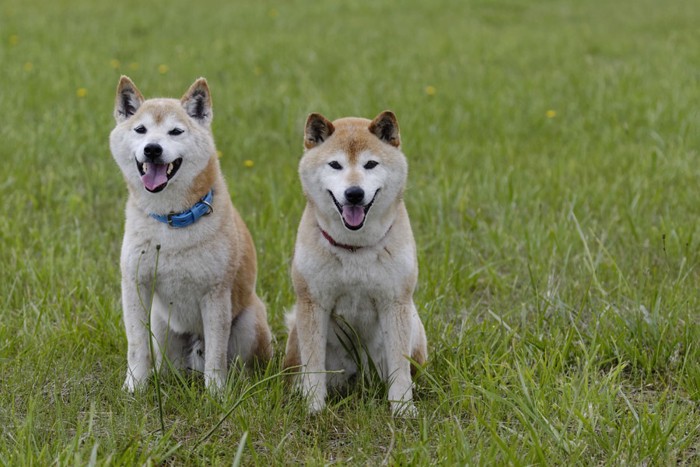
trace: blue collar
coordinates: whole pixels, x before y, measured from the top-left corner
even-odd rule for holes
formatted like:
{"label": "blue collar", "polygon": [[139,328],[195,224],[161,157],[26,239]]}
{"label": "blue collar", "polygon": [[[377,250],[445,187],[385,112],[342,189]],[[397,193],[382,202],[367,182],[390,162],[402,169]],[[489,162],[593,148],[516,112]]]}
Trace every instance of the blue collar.
{"label": "blue collar", "polygon": [[208,193],[189,210],[178,213],[171,213],[166,215],[150,214],[150,216],[160,222],[164,223],[173,228],[183,228],[193,224],[198,221],[201,217],[205,216],[213,212],[212,204],[213,196],[213,188]]}

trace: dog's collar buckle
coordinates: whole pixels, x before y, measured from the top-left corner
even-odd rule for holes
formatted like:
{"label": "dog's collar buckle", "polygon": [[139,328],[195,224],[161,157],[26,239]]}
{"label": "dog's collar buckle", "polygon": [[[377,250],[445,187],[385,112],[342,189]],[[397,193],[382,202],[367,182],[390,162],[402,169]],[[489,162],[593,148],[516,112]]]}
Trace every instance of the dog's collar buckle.
{"label": "dog's collar buckle", "polygon": [[[211,201],[211,196],[207,202],[206,196],[200,200],[201,203],[208,207],[208,209],[203,215],[203,216],[207,216],[214,212],[213,207],[210,203]],[[213,196],[213,191],[214,190],[210,191]]]}
{"label": "dog's collar buckle", "polygon": [[183,228],[193,224],[198,221],[201,217],[207,216],[213,212],[213,207],[211,203],[213,202],[213,189],[212,189],[203,197],[189,210],[178,213],[170,213],[166,215],[150,214],[151,217],[158,221],[166,224],[171,228]]}

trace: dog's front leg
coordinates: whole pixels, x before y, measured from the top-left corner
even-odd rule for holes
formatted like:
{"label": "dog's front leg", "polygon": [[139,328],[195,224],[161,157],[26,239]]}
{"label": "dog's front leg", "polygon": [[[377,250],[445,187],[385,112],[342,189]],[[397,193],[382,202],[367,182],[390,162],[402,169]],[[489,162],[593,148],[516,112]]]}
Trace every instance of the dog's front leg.
{"label": "dog's front leg", "polygon": [[380,313],[380,325],[385,344],[386,367],[383,376],[389,385],[388,396],[393,414],[397,416],[415,416],[417,411],[412,401],[412,384],[410,370],[410,363],[407,358],[411,353],[410,349],[411,331],[411,311],[412,307],[408,304],[399,302],[388,303]]}
{"label": "dog's front leg", "polygon": [[205,386],[215,392],[223,389],[226,381],[228,363],[227,359],[228,345],[231,330],[232,318],[231,289],[227,288],[217,288],[204,297],[201,306],[204,336],[204,353],[205,357],[204,370]]}
{"label": "dog's front leg", "polygon": [[122,297],[123,317],[128,345],[126,378],[122,388],[132,393],[137,389],[145,384],[152,366],[149,344],[148,319],[148,310],[144,307],[151,303],[149,287],[141,287],[141,297],[139,297],[136,280],[127,276],[122,279]]}
{"label": "dog's front leg", "polygon": [[301,385],[304,396],[307,397],[309,412],[313,414],[319,412],[324,408],[327,389],[327,385],[325,372],[326,368],[326,358],[327,336],[330,313],[309,300],[301,300],[296,307],[296,325],[301,363],[304,366]]}

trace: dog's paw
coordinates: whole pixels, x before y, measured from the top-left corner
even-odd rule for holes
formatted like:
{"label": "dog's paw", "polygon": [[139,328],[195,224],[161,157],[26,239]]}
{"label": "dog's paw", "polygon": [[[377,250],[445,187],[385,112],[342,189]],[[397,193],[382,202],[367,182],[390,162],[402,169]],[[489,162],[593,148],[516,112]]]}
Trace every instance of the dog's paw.
{"label": "dog's paw", "polygon": [[326,386],[325,375],[318,373],[306,373],[302,375],[300,387],[306,401],[308,413],[312,415],[321,412],[325,407],[325,400],[327,391]]}
{"label": "dog's paw", "polygon": [[209,373],[205,373],[205,385],[209,392],[213,395],[221,395],[224,391],[226,381],[223,375],[219,372],[213,372]]}
{"label": "dog's paw", "polygon": [[142,388],[145,384],[147,378],[136,378],[132,372],[127,372],[126,378],[122,386],[122,390],[123,390],[131,394]]}
{"label": "dog's paw", "polygon": [[391,404],[392,413],[394,417],[411,418],[416,418],[418,414],[418,411],[412,401],[392,401]]}
{"label": "dog's paw", "polygon": [[310,415],[314,415],[318,414],[324,410],[325,406],[325,401],[321,398],[311,395],[313,396],[309,396],[308,403],[308,412]]}
{"label": "dog's paw", "polygon": [[125,381],[122,386],[122,390],[131,394],[135,393],[135,385],[132,378],[127,377]]}
{"label": "dog's paw", "polygon": [[196,372],[200,373],[204,373],[205,369],[204,348],[203,341],[200,339],[196,339],[192,345],[192,348],[188,357],[188,368]]}

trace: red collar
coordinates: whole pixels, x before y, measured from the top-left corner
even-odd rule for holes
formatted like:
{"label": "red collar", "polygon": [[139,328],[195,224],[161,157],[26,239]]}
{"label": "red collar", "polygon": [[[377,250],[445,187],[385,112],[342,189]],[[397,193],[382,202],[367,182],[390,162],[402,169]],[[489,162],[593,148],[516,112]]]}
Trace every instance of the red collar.
{"label": "red collar", "polygon": [[[319,226],[319,228],[324,238],[333,246],[344,249],[351,252],[355,252],[364,247],[360,246],[354,246],[341,243],[338,242],[334,239],[324,230]],[[382,239],[382,240],[386,237],[393,226],[393,223],[387,231]]]}
{"label": "red collar", "polygon": [[357,246],[353,246],[345,244],[339,243],[332,238],[328,233],[319,226],[319,228],[324,238],[333,246],[347,250],[353,252],[363,247]]}

